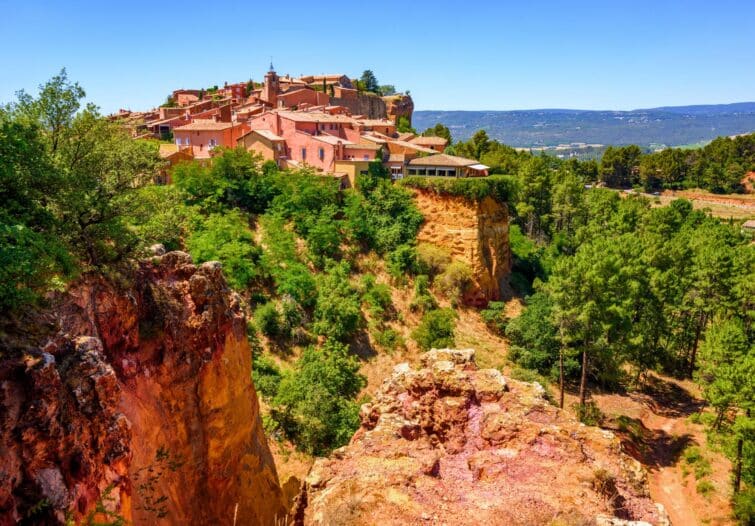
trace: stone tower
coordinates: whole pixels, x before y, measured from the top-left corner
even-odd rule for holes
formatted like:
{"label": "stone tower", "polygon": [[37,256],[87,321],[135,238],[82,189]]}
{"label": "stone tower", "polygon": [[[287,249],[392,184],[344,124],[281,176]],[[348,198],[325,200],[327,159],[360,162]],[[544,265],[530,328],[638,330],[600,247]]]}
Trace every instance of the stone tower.
{"label": "stone tower", "polygon": [[264,79],[264,83],[261,95],[261,99],[273,107],[277,107],[277,97],[279,90],[279,79],[274,69],[272,62],[271,62],[269,70]]}

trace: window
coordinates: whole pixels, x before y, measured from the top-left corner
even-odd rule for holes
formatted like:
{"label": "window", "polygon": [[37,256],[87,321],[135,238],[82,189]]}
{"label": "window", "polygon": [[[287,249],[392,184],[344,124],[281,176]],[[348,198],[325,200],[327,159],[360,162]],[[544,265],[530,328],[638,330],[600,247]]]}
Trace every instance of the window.
{"label": "window", "polygon": [[306,160],[306,148],[301,148],[301,158],[302,160]]}
{"label": "window", "polygon": [[320,160],[324,160],[324,148],[320,147],[319,149],[318,147],[318,156]]}
{"label": "window", "polygon": [[436,174],[436,169],[428,169],[427,171],[427,175],[430,176],[435,176]]}
{"label": "window", "polygon": [[182,143],[182,141],[180,137],[177,137],[176,140],[176,144],[180,146]]}
{"label": "window", "polygon": [[212,148],[218,145],[216,139],[212,138],[209,141],[209,147]]}
{"label": "window", "polygon": [[408,171],[410,176],[418,175],[417,174],[417,170],[414,168],[409,168],[409,170]]}
{"label": "window", "polygon": [[363,156],[363,160],[368,161],[369,161],[369,156],[370,155],[366,154]]}

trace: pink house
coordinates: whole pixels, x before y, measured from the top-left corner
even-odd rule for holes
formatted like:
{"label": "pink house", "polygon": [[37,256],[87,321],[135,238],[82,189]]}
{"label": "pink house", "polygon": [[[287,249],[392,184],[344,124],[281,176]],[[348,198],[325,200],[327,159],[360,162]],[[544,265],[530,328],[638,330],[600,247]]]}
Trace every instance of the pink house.
{"label": "pink house", "polygon": [[[284,150],[278,159],[290,165],[306,165],[331,173],[335,171],[337,161],[351,160],[370,161],[375,159],[380,149],[373,144],[358,144],[359,134],[358,123],[349,116],[338,114],[331,114],[319,111],[303,111],[299,112],[280,110],[268,112],[249,121],[250,128],[254,130],[267,130],[284,141]],[[250,145],[250,149],[257,149],[254,145]]]}
{"label": "pink house", "polygon": [[250,128],[245,124],[241,123],[223,122],[210,119],[197,119],[190,123],[173,129],[175,143],[180,148],[191,148],[195,159],[209,158],[213,149],[218,146],[235,147],[238,139]]}

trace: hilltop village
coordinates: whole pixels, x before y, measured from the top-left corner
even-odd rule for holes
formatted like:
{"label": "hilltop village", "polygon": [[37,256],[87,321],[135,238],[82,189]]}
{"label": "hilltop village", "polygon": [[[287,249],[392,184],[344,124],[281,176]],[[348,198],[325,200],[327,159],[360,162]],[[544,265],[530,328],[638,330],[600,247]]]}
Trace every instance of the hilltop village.
{"label": "hilltop village", "polygon": [[[414,102],[408,94],[379,95],[359,88],[359,81],[344,75],[279,76],[271,63],[262,83],[242,82],[209,89],[180,89],[173,91],[165,105],[147,112],[120,111],[110,117],[127,127],[134,138],[153,138],[161,140],[160,155],[172,165],[182,161],[209,159],[217,147],[243,147],[275,163],[280,169],[309,167],[323,174],[341,178],[343,186],[353,186],[356,175],[367,172],[369,163],[378,160],[389,170],[393,179],[414,175],[464,177],[488,175],[488,167],[475,160],[443,154],[448,142],[444,138],[419,136],[410,129]],[[160,182],[170,182],[166,172]]]}

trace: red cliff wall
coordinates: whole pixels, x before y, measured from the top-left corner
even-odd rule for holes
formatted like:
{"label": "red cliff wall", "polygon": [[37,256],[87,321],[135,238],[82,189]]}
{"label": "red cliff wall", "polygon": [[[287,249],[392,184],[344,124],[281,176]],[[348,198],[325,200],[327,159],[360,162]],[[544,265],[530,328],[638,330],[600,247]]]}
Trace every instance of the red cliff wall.
{"label": "red cliff wall", "polygon": [[219,524],[272,524],[285,513],[275,467],[262,430],[257,397],[251,381],[251,355],[246,336],[246,324],[237,297],[227,287],[218,264],[193,265],[187,254],[172,252],[140,265],[131,285],[120,287],[94,280],[74,288],[56,310],[60,331],[44,348],[28,351],[2,362],[0,373],[0,525],[13,524],[39,505],[30,524],[58,524],[68,515],[76,519],[88,515],[109,485],[113,488],[104,502],[107,508],[137,525]]}
{"label": "red cliff wall", "polygon": [[500,300],[503,282],[510,272],[512,261],[509,243],[509,228],[508,209],[505,203],[499,203],[488,196],[479,202],[472,202],[457,196],[440,195],[429,191],[415,190],[415,200],[425,219],[417,238],[419,242],[427,242],[447,249],[455,259],[463,261],[471,267],[474,277],[474,285],[465,296],[465,303],[481,306],[486,305],[488,301]]}

